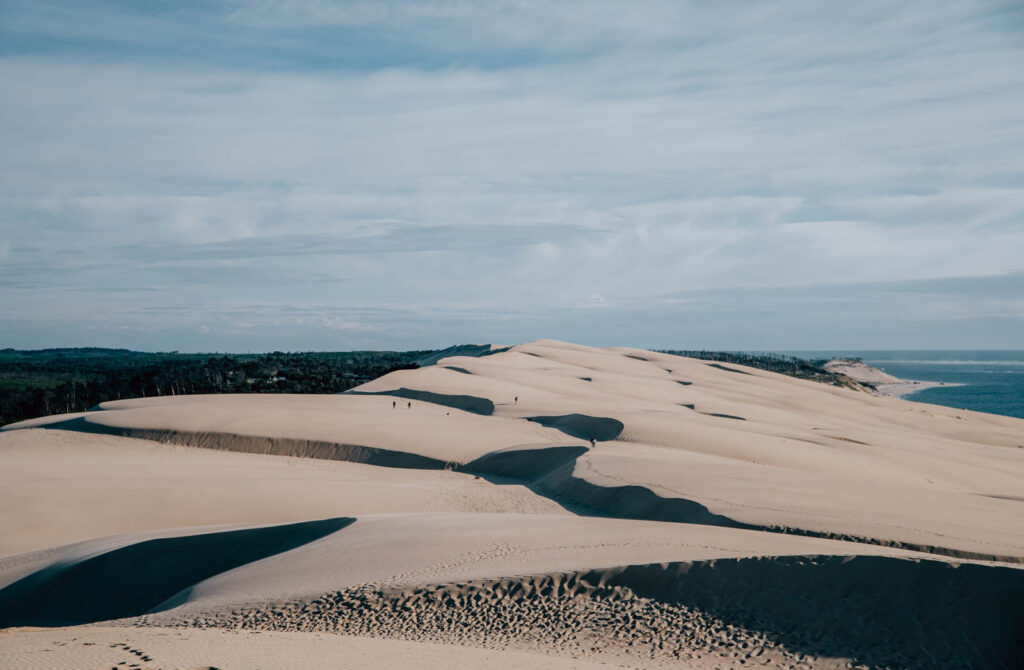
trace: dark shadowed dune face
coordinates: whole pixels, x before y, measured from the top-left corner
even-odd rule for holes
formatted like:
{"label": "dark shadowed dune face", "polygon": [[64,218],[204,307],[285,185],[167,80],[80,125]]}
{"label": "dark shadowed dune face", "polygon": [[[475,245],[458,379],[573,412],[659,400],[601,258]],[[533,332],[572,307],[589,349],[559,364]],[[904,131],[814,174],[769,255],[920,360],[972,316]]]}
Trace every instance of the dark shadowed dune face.
{"label": "dark shadowed dune face", "polygon": [[720,364],[714,363],[709,363],[708,366],[725,371],[731,372],[739,374],[750,375],[748,372],[725,366]]}
{"label": "dark shadowed dune face", "polygon": [[908,560],[881,556],[779,557],[728,559],[673,566],[632,566],[608,581],[629,586],[637,595],[679,602],[751,629],[765,631],[792,649],[821,656],[852,657],[857,662],[873,667],[934,667],[1019,668],[1024,655],[1024,570],[971,564],[959,565],[927,560]]}
{"label": "dark shadowed dune face", "polygon": [[548,497],[569,509],[584,510],[586,514],[631,519],[695,524],[748,529],[761,529],[756,526],[739,522],[726,516],[712,513],[706,506],[696,501],[678,497],[663,497],[648,488],[636,485],[608,486],[596,485],[567,471],[559,478],[550,477],[533,484],[532,490]]}
{"label": "dark shadowed dune face", "polygon": [[714,417],[721,418],[731,419],[735,420],[746,421],[745,418],[740,416],[721,413],[705,412],[701,412],[701,414]]}
{"label": "dark shadowed dune face", "polygon": [[839,436],[825,436],[831,439],[852,443],[856,444],[868,446],[868,443],[862,441],[856,440],[850,438]]}
{"label": "dark shadowed dune face", "polygon": [[[628,647],[633,657],[679,662],[695,651],[722,658],[722,667],[759,666],[775,652],[777,662],[766,667],[812,667],[802,656],[847,659],[859,667],[929,670],[940,668],[1017,669],[1024,654],[1023,615],[1024,570],[871,556],[785,556],[633,565],[521,577],[436,584],[407,588],[364,587],[325,594],[313,601],[276,604],[271,612],[264,608],[243,609],[170,624],[212,626],[231,629],[306,630],[359,634],[371,627],[380,636],[464,644],[470,640],[485,647],[489,638],[501,638],[513,625],[524,639],[540,646],[556,639],[580,649]],[[418,624],[412,631],[407,624],[412,615]]]}
{"label": "dark shadowed dune face", "polygon": [[[1014,521],[1022,510],[1020,424],[994,417],[971,416],[778,377],[736,360],[674,360],[666,372],[662,358],[555,344],[529,346],[542,355],[513,351],[499,358],[454,359],[366,385],[345,396],[213,397],[132,400],[109,404],[103,414],[55,418],[48,431],[12,432],[7,484],[9,517],[34,534],[57,516],[29,516],[50,506],[72,525],[86,496],[71,490],[59,509],[53,504],[63,480],[100,472],[87,495],[110,501],[88,510],[104,532],[120,502],[135,516],[145,502],[154,507],[150,529],[172,526],[162,520],[197,501],[192,530],[140,533],[135,526],[78,540],[78,528],[58,530],[77,544],[0,559],[0,626],[57,625],[115,620],[113,625],[317,632],[536,651],[615,665],[652,667],[915,668],[1021,668],[1024,646],[1024,541]],[[231,531],[211,523],[278,523],[338,516],[360,513],[358,524],[347,518]],[[315,464],[166,448],[167,444],[262,455],[323,459]],[[126,496],[126,480],[157,492],[159,468],[166,469],[166,497]],[[208,519],[210,511],[230,502],[236,517]],[[36,479],[16,490],[24,464],[33,464]],[[32,504],[21,503],[30,486],[41,492]],[[162,444],[120,444],[126,436]],[[80,435],[72,442],[70,430],[119,436]]]}
{"label": "dark shadowed dune face", "polygon": [[0,627],[25,626],[60,626],[84,624],[147,614],[180,592],[210,577],[252,562],[302,546],[345,528],[355,520],[351,517],[322,520],[267,527],[143,541],[68,564],[59,564],[32,574],[0,590]]}
{"label": "dark shadowed dune face", "polygon": [[624,428],[624,424],[616,419],[604,417],[597,417],[574,413],[566,415],[526,417],[531,421],[535,422],[547,427],[554,428],[573,437],[586,440],[595,439],[601,441],[608,441],[616,439],[622,432]]}
{"label": "dark shadowed dune face", "polygon": [[493,475],[527,481],[528,482],[539,478],[567,463],[573,462],[580,456],[588,451],[587,447],[577,446],[520,449],[493,452],[460,467],[459,470],[476,474]]}
{"label": "dark shadowed dune face", "polygon": [[393,396],[412,400],[416,400],[449,407],[481,415],[492,415],[494,411],[494,404],[490,399],[467,395],[450,395],[405,388],[385,391],[350,391],[345,393],[352,395],[376,395]]}
{"label": "dark shadowed dune face", "polygon": [[495,347],[491,345],[457,345],[441,350],[432,352],[416,360],[417,364],[422,367],[434,365],[445,358],[458,356],[467,357],[483,357],[492,355],[507,351],[510,347]]}
{"label": "dark shadowed dune face", "polygon": [[384,467],[436,470],[443,469],[448,466],[448,462],[413,453],[378,448],[363,445],[313,440],[271,437],[214,432],[194,432],[137,428],[123,428],[88,422],[83,418],[75,418],[64,421],[47,424],[42,429],[53,430],[68,430],[149,440],[162,443],[217,450],[280,456],[287,456],[362,463]]}

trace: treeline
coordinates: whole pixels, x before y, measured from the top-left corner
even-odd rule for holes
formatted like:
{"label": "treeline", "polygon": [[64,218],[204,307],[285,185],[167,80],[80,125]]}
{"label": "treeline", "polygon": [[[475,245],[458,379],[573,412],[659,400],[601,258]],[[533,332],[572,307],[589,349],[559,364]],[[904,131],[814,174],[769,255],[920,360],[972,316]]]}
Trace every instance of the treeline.
{"label": "treeline", "polygon": [[834,385],[855,388],[860,386],[847,376],[829,371],[824,368],[825,360],[811,361],[794,356],[772,353],[727,352],[699,350],[663,350],[664,353],[717,362],[738,364],[796,377]]}
{"label": "treeline", "polygon": [[380,351],[244,354],[207,354],[149,353],[118,349],[77,348],[26,351],[9,349],[0,350],[0,425],[45,415],[87,410],[104,401],[138,397],[211,393],[339,393],[396,369],[416,367],[415,361],[431,351],[390,352]]}

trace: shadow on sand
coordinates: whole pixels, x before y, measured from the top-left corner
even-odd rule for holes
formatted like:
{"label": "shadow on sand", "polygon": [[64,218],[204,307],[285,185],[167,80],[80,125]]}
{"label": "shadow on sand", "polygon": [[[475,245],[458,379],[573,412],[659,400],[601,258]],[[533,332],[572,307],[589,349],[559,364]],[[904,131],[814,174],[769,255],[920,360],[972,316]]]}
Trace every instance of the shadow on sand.
{"label": "shadow on sand", "polygon": [[243,565],[302,546],[338,531],[351,524],[356,519],[343,517],[307,522],[143,541],[77,561],[55,565],[30,575],[0,590],[0,627],[77,625],[141,615],[150,612],[180,592],[208,578]]}

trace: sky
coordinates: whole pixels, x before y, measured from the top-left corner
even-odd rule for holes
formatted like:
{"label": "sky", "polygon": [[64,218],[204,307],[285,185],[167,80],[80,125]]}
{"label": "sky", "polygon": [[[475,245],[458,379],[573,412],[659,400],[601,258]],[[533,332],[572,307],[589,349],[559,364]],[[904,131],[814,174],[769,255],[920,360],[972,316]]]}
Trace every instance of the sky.
{"label": "sky", "polygon": [[103,0],[0,0],[0,347],[102,346],[185,351],[420,349],[469,342],[514,343],[549,337],[591,345],[755,350],[1024,348],[1024,4],[989,0],[902,2],[533,2],[261,0],[186,2]]}

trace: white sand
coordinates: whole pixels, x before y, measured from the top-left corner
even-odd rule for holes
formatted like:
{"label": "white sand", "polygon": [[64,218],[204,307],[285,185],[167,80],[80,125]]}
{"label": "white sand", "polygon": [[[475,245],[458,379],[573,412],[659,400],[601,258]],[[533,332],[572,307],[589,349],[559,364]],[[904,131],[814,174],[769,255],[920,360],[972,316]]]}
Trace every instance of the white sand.
{"label": "white sand", "polygon": [[827,371],[846,375],[856,381],[873,385],[879,394],[886,396],[901,397],[912,393],[930,388],[962,385],[954,383],[912,380],[901,379],[882,370],[857,361],[839,359],[827,362],[824,367]]}
{"label": "white sand", "polygon": [[17,554],[99,537],[157,529],[230,524],[268,524],[386,512],[500,512],[568,514],[560,505],[513,484],[498,487],[471,475],[447,471],[386,468],[339,461],[225,452],[105,435],[38,429],[0,433],[0,555]]}
{"label": "white sand", "polygon": [[905,381],[880,369],[868,365],[864,362],[846,359],[836,359],[825,363],[824,368],[830,372],[841,374],[845,375],[857,381],[878,385],[903,383]]}
{"label": "white sand", "polygon": [[367,668],[441,670],[468,668],[502,667],[511,670],[586,670],[610,667],[606,664],[510,650],[498,651],[470,647],[314,633],[168,629],[158,628],[79,627],[48,630],[10,632],[0,631],[0,667],[26,670],[58,668],[128,668],[135,664],[144,668],[176,668],[196,670],[214,667],[229,669],[268,668],[334,668],[340,670],[362,670]]}
{"label": "white sand", "polygon": [[[541,340],[488,355],[489,347],[469,347],[426,368],[398,371],[341,396],[182,396],[103,403],[101,411],[23,422],[0,435],[0,557],[0,615],[13,622],[91,620],[156,612],[140,620],[211,636],[208,647],[243,658],[221,633],[194,628],[221,627],[297,632],[287,647],[300,667],[305,630],[533,652],[643,665],[778,662],[844,667],[847,661],[915,666],[922,647],[951,662],[975,654],[981,668],[1006,651],[1002,594],[1018,593],[1024,550],[1024,421],[909,402],[745,368],[630,349],[597,349]],[[525,661],[510,652],[508,657],[464,656],[504,667]],[[1,646],[27,650],[26,633],[8,633]],[[928,584],[948,606],[933,608],[917,584]],[[892,612],[897,620],[864,624],[868,612]],[[369,644],[325,635],[327,646]],[[379,651],[405,660],[401,645]],[[883,633],[908,624],[907,635]]]}

